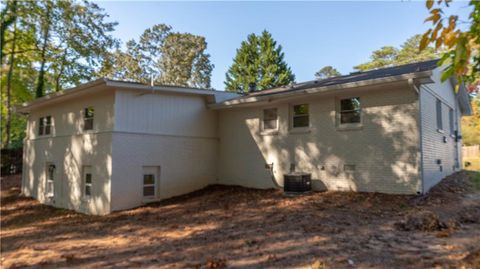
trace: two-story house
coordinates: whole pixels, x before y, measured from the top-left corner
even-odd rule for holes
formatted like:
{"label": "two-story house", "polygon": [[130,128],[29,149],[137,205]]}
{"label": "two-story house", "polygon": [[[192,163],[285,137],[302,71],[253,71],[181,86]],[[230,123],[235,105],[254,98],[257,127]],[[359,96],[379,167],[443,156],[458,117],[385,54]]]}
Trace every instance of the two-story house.
{"label": "two-story house", "polygon": [[47,204],[91,214],[104,214],[187,193],[212,184],[231,184],[259,188],[271,188],[283,182],[283,175],[293,168],[312,174],[314,190],[344,190],[411,194],[425,193],[444,177],[461,168],[461,142],[460,117],[471,113],[468,95],[462,85],[456,93],[454,79],[440,81],[441,68],[437,67],[436,60],[356,73],[344,76],[308,82],[242,95],[220,91],[167,86],[151,86],[135,83],[100,79],[65,91],[40,98],[17,109],[19,113],[29,114],[24,146],[24,162],[21,192]]}

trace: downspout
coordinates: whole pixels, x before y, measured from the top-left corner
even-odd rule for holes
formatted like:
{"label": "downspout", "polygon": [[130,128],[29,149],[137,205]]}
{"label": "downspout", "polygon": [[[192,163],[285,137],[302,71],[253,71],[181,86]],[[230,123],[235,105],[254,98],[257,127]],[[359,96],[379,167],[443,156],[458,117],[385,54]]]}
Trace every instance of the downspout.
{"label": "downspout", "polygon": [[408,78],[408,83],[411,89],[412,89],[417,93],[418,99],[418,110],[419,108],[418,117],[419,134],[420,158],[420,163],[419,167],[421,180],[421,192],[423,195],[425,190],[424,183],[424,179],[423,158],[423,153],[422,132],[422,111],[421,100],[420,89],[415,85],[414,80],[410,78],[409,80]]}

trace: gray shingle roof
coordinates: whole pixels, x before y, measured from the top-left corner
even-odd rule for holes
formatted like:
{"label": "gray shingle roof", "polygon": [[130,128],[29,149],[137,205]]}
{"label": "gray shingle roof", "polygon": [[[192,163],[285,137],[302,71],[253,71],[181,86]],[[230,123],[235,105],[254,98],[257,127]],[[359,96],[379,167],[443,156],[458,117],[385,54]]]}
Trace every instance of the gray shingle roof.
{"label": "gray shingle roof", "polygon": [[432,60],[396,66],[378,69],[362,72],[356,72],[341,76],[320,80],[316,80],[304,82],[266,90],[250,93],[245,97],[256,96],[261,96],[294,91],[312,88],[329,86],[361,81],[366,80],[382,78],[426,71],[435,69],[437,66],[438,59]]}

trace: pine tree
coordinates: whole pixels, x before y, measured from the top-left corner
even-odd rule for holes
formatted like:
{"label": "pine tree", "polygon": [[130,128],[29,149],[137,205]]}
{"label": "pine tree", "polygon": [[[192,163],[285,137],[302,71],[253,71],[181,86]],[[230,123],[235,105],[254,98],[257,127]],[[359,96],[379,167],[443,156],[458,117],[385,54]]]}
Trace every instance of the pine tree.
{"label": "pine tree", "polygon": [[237,52],[234,62],[227,72],[225,84],[227,91],[234,91],[249,92],[254,86],[257,90],[261,90],[286,85],[295,81],[295,76],[284,60],[284,54],[282,51],[282,46],[277,44],[270,33],[265,30],[258,36],[253,33],[248,36],[246,41],[242,42],[240,47]]}

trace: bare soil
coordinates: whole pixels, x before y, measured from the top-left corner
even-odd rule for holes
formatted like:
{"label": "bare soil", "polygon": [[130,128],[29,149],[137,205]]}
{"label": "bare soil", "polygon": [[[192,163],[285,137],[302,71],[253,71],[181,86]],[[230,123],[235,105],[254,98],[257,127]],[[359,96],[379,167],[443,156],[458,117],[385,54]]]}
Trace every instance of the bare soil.
{"label": "bare soil", "polygon": [[1,268],[36,267],[49,268],[68,267],[94,268],[98,267],[203,268],[428,268],[480,268],[480,192],[472,181],[479,176],[474,172],[459,172],[445,179],[425,196],[408,196],[365,193],[332,192],[314,193],[288,198],[280,190],[256,190],[239,187],[213,186],[184,196],[105,216],[88,216],[66,210],[45,206],[30,198],[21,197],[19,189],[20,176],[1,178]]}

